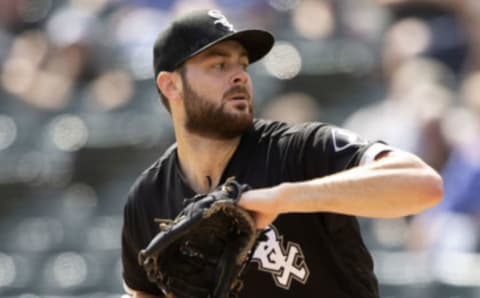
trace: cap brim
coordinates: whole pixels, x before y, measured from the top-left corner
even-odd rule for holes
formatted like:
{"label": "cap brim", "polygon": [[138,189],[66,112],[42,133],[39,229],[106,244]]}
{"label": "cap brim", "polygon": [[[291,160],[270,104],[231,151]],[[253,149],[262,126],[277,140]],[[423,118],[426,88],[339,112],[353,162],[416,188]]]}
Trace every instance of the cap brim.
{"label": "cap brim", "polygon": [[228,37],[222,40],[235,40],[244,46],[247,51],[249,58],[249,62],[253,63],[259,60],[265,56],[269,52],[273,46],[274,42],[274,38],[272,34],[266,31],[260,30],[246,30],[244,31],[237,32]]}
{"label": "cap brim", "polygon": [[250,64],[255,62],[259,60],[265,56],[272,48],[274,43],[274,38],[272,34],[267,31],[254,29],[255,30],[250,30],[238,31],[228,35],[226,35],[204,46],[193,53],[178,63],[177,67],[179,66],[187,60],[192,57],[223,41],[230,40],[235,40],[239,42],[246,50],[248,55]]}

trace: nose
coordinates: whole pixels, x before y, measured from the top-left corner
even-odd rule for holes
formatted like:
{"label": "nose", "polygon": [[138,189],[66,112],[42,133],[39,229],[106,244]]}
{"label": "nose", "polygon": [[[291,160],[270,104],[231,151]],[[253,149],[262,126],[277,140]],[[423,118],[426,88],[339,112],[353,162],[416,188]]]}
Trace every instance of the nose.
{"label": "nose", "polygon": [[247,83],[249,79],[249,75],[247,71],[245,70],[243,66],[238,66],[233,75],[232,74],[231,82],[234,84],[245,84]]}

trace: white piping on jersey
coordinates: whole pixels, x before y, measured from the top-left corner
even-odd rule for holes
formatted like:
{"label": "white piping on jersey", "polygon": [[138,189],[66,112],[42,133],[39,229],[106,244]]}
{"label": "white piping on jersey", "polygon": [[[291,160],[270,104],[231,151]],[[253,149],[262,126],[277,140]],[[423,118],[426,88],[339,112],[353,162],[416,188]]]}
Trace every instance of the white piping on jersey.
{"label": "white piping on jersey", "polygon": [[365,151],[360,160],[359,165],[364,165],[374,161],[377,156],[381,153],[385,152],[392,151],[395,149],[391,147],[382,143],[376,143],[372,145]]}

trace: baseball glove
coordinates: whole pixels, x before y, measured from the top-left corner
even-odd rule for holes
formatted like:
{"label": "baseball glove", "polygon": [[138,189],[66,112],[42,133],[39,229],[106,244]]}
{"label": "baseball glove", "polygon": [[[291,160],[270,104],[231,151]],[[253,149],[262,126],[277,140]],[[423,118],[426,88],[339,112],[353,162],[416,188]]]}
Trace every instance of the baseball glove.
{"label": "baseball glove", "polygon": [[243,185],[231,178],[224,184],[209,194],[196,196],[186,200],[184,209],[180,212],[174,220],[161,220],[160,225],[160,231],[151,241],[146,248],[139,253],[139,263],[146,270],[149,280],[157,285],[167,297],[188,298],[213,298],[236,297],[242,287],[242,273],[248,263],[256,241],[257,233],[254,220],[249,213],[236,204],[242,193],[250,187]]}

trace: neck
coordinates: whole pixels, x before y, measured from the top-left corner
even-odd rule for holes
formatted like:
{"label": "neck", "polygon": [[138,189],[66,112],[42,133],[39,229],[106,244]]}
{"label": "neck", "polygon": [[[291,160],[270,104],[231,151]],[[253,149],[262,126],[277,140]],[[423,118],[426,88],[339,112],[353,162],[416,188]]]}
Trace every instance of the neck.
{"label": "neck", "polygon": [[224,140],[211,139],[189,133],[184,131],[176,131],[177,149],[180,166],[183,173],[193,190],[198,193],[206,193],[216,187],[220,181],[223,172],[236,149],[240,141],[240,137]]}

